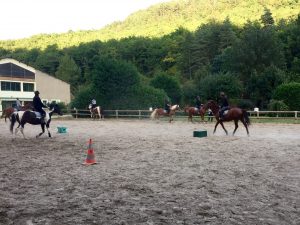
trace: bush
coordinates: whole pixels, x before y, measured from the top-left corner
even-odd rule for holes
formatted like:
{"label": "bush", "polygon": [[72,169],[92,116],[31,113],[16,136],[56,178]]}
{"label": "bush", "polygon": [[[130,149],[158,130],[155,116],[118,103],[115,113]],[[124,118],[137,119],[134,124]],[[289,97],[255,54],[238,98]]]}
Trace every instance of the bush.
{"label": "bush", "polygon": [[275,89],[273,97],[276,100],[281,100],[287,105],[290,110],[300,110],[300,83],[292,82],[290,83],[286,83],[279,86]]}
{"label": "bush", "polygon": [[254,106],[253,102],[251,100],[247,99],[240,99],[237,103],[237,107],[248,110],[253,110]]}
{"label": "bush", "polygon": [[280,100],[276,100],[272,99],[268,105],[268,110],[273,111],[288,111],[289,109],[289,108],[284,102]]}

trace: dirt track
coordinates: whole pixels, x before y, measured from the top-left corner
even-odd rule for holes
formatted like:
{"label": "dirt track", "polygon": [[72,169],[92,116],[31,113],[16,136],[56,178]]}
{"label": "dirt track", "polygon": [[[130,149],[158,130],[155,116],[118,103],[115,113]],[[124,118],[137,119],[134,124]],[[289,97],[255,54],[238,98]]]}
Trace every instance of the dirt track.
{"label": "dirt track", "polygon": [[[100,121],[53,121],[51,130],[54,138],[50,139],[45,135],[36,140],[35,135],[40,132],[39,126],[26,125],[25,130],[28,139],[24,140],[20,134],[13,140],[10,135],[6,124],[0,119],[0,224],[50,225],[129,224],[275,224],[285,225],[300,224],[300,125],[253,124],[250,128],[250,137],[247,137],[245,129],[240,126],[235,137],[225,135],[219,126],[216,135],[212,135],[213,124],[194,124],[176,121],[172,125],[166,122],[110,120]],[[96,158],[98,164],[87,167],[82,165],[86,156],[88,138],[93,138]],[[209,137],[204,138],[192,138],[192,132],[200,128],[208,130]],[[56,126],[62,124],[68,127],[68,134],[56,134]],[[229,123],[225,125],[231,133],[234,127]]]}

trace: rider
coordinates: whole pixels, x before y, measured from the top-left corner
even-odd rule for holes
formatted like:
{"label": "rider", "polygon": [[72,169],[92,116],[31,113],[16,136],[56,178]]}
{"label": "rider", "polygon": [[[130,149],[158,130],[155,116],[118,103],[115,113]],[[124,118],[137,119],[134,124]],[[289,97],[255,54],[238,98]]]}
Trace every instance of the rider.
{"label": "rider", "polygon": [[97,104],[95,99],[94,97],[91,101],[91,103],[92,109],[96,108]]}
{"label": "rider", "polygon": [[22,110],[22,105],[19,99],[20,98],[16,98],[16,110],[18,111]]}
{"label": "rider", "polygon": [[35,110],[36,111],[40,113],[41,115],[41,123],[44,123],[45,122],[44,119],[46,115],[46,112],[42,109],[44,108],[48,108],[47,106],[43,104],[39,96],[39,91],[35,91],[34,93],[35,95],[33,99],[33,106]]}
{"label": "rider", "polygon": [[165,101],[164,108],[169,115],[170,112],[171,105],[168,99],[166,97]]}
{"label": "rider", "polygon": [[220,119],[223,119],[224,117],[224,112],[229,109],[229,106],[228,99],[224,92],[220,92],[220,108],[219,115]]}
{"label": "rider", "polygon": [[195,101],[196,107],[198,110],[198,112],[200,112],[201,104],[201,100],[199,94],[197,97],[196,95]]}

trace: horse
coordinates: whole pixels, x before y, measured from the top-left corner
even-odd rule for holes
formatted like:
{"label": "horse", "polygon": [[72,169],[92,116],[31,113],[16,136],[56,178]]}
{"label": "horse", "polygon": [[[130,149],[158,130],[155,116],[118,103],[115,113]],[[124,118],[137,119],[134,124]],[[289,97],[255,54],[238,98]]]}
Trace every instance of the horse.
{"label": "horse", "polygon": [[179,105],[174,105],[170,107],[170,112],[168,113],[165,109],[161,108],[157,108],[151,113],[150,118],[153,119],[159,119],[161,115],[162,116],[168,116],[170,117],[169,122],[170,122],[170,124],[173,119],[173,115],[175,115],[176,110],[179,110],[180,109]]}
{"label": "horse", "polygon": [[[16,109],[12,107],[9,107],[3,110],[1,118],[5,117],[3,118],[5,118],[5,122],[6,122],[6,118],[8,118],[11,122],[11,116],[16,110]],[[22,106],[20,111],[32,110],[33,108],[31,104],[29,103],[25,104],[24,106]]]}
{"label": "horse", "polygon": [[88,108],[89,109],[91,114],[91,118],[96,119],[98,117],[99,119],[103,119],[104,118],[102,110],[103,109],[99,106],[94,107],[96,108],[92,108],[92,104],[90,104]]}
{"label": "horse", "polygon": [[11,121],[10,130],[13,135],[13,129],[16,122],[18,122],[19,126],[15,129],[15,133],[16,135],[19,129],[20,129],[23,136],[25,139],[24,130],[23,132],[24,126],[27,123],[34,125],[41,125],[42,131],[42,132],[37,135],[36,134],[36,138],[40,137],[45,131],[45,125],[46,127],[48,132],[48,136],[51,137],[51,132],[50,134],[49,128],[51,120],[52,115],[55,113],[59,114],[57,115],[62,115],[61,111],[58,105],[56,104],[51,104],[49,110],[50,108],[50,112],[46,112],[46,115],[43,121],[41,119],[41,115],[39,112],[29,111],[22,111],[14,112],[11,117]]}
{"label": "horse", "polygon": [[188,121],[189,121],[193,122],[192,117],[198,115],[201,117],[203,123],[204,119],[204,115],[203,111],[202,111],[195,107],[185,107],[184,110],[185,113],[188,114]]}
{"label": "horse", "polygon": [[206,111],[206,110],[210,108],[217,121],[215,125],[215,127],[213,132],[214,134],[219,123],[222,127],[227,135],[228,135],[228,131],[224,128],[223,122],[232,121],[233,119],[235,126],[235,128],[232,135],[234,135],[238,127],[238,121],[240,120],[246,128],[247,134],[249,137],[249,132],[248,127],[250,124],[250,120],[248,116],[247,111],[243,109],[237,107],[233,107],[228,110],[225,111],[222,120],[219,116],[219,107],[217,103],[212,100],[210,100],[204,105],[202,109],[202,113]]}

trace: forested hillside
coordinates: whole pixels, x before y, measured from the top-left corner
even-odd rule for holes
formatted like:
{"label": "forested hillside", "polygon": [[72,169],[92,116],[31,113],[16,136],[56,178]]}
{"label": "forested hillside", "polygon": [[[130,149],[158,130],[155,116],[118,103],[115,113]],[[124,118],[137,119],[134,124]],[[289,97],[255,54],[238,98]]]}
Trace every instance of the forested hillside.
{"label": "forested hillside", "polygon": [[[70,83],[74,97],[72,105],[81,108],[86,107],[91,99],[95,98],[104,108],[113,109],[146,109],[150,107],[162,106],[165,98],[170,98],[171,102],[183,105],[193,105],[195,96],[200,95],[203,100],[212,99],[217,99],[220,91],[225,91],[230,99],[230,103],[248,109],[256,106],[260,108],[276,110],[300,110],[300,16],[298,7],[298,13],[293,19],[283,12],[291,13],[296,11],[295,6],[299,6],[299,1],[249,1],[198,1],[194,0],[173,2],[152,7],[148,11],[140,12],[129,17],[128,21],[140,13],[145,15],[154,12],[156,8],[165,7],[165,9],[182,6],[188,12],[184,5],[203,3],[202,8],[208,18],[222,6],[224,10],[224,17],[214,20],[199,20],[199,26],[192,31],[181,26],[170,33],[155,37],[132,36],[120,39],[116,38],[105,41],[97,40],[89,42],[84,39],[86,32],[53,35],[53,40],[49,36],[39,36],[41,42],[32,39],[1,43],[0,58],[13,58],[66,81]],[[225,8],[232,10],[238,6],[244,13],[239,22],[229,19],[236,14],[225,15]],[[164,10],[160,18],[157,14],[155,19],[159,20],[167,14],[176,15],[169,10]],[[254,10],[254,5],[260,5],[262,9],[247,15],[248,10]],[[287,19],[279,21],[273,14]],[[171,19],[167,22],[162,22],[158,24],[173,24]],[[269,3],[271,7],[263,7],[263,3]],[[253,18],[246,23],[242,18]],[[120,27],[119,37],[124,34]],[[136,18],[132,24],[139,23]],[[176,18],[181,16],[173,16],[176,25]],[[211,10],[212,5],[216,11]],[[118,26],[114,23],[111,27]],[[95,33],[90,31],[91,36]],[[73,42],[76,38],[77,44]],[[270,8],[275,10],[276,14]],[[282,3],[281,7],[278,2]]]}
{"label": "forested hillside", "polygon": [[97,40],[106,41],[112,39],[118,40],[122,38],[133,36],[152,37],[161,37],[174,31],[180,27],[184,28],[190,31],[194,31],[200,26],[207,23],[212,20],[217,22],[221,22],[228,18],[233,24],[242,27],[248,20],[253,21],[258,20],[263,13],[265,7],[270,10],[276,23],[283,19],[295,18],[300,11],[300,0],[175,0],[170,2],[155,5],[145,10],[142,10],[132,14],[124,21],[111,24],[100,30],[70,32],[61,34],[44,34],[36,35],[30,38],[10,41],[0,41],[0,48],[8,49],[10,50],[19,48],[30,49],[36,48],[39,49],[45,49],[47,46],[56,44],[60,49],[66,47],[77,46],[81,43],[85,43]]}

